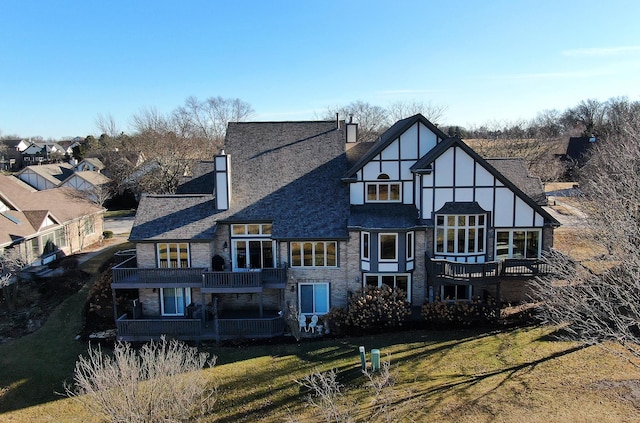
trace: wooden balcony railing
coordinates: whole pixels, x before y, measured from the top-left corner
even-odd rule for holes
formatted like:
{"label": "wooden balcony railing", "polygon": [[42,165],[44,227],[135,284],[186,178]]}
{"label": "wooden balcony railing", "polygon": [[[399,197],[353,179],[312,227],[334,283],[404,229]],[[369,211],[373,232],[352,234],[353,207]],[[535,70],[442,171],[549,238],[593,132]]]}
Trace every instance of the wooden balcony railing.
{"label": "wooden balcony railing", "polygon": [[283,287],[286,282],[286,268],[265,268],[252,271],[234,272],[230,271],[208,272],[204,272],[203,288],[211,290],[240,290],[245,289],[249,290],[254,289],[261,288],[265,286],[274,287]]}
{"label": "wooden balcony railing", "polygon": [[216,328],[219,339],[227,339],[243,337],[246,338],[268,338],[283,335],[285,326],[283,317],[275,317],[273,318],[247,319],[218,319]]}
{"label": "wooden balcony railing", "polygon": [[129,341],[144,341],[158,339],[163,335],[172,338],[184,340],[195,340],[200,339],[201,335],[202,322],[198,319],[149,319],[127,320],[125,314],[116,321],[118,339]]}
{"label": "wooden balcony railing", "polygon": [[497,278],[522,277],[533,277],[550,273],[550,264],[540,259],[507,259],[500,261],[496,261],[481,263],[465,263],[439,259],[431,259],[427,254],[426,259],[427,271],[431,277],[442,282],[451,281],[458,281],[471,283],[478,282],[488,282]]}
{"label": "wooden balcony railing", "polygon": [[167,268],[138,268],[128,267],[129,261],[136,259],[134,257],[112,268],[113,275],[112,282],[117,289],[118,286],[125,287],[161,285],[166,284],[178,286],[201,286],[202,282],[202,274],[207,269],[201,268],[177,268],[173,269]]}

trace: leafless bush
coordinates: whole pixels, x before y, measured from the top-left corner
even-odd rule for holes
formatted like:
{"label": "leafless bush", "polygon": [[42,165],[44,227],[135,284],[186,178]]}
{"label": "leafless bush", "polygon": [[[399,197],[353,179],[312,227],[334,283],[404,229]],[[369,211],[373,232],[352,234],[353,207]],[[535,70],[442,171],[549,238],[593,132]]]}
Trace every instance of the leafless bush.
{"label": "leafless bush", "polygon": [[379,371],[375,372],[364,370],[363,372],[369,380],[368,384],[369,388],[373,391],[374,397],[372,401],[373,412],[369,421],[373,421],[380,418],[387,422],[395,421],[394,410],[393,411],[394,389],[396,376],[391,370],[390,359],[380,363],[380,367]]}
{"label": "leafless bush", "polygon": [[342,401],[343,395],[342,390],[344,387],[337,379],[337,371],[333,369],[326,372],[321,372],[317,371],[307,376],[300,380],[295,380],[301,387],[310,391],[306,398],[307,404],[319,412],[326,422],[346,423],[354,421],[350,415],[348,407],[345,407]]}
{"label": "leafless bush", "polygon": [[168,341],[164,337],[161,341],[145,344],[139,351],[134,349],[127,343],[117,343],[112,356],[105,353],[99,348],[89,348],[87,357],[81,355],[76,363],[73,386],[65,385],[65,394],[79,402],[93,413],[104,416],[106,421],[117,422],[180,422],[209,412],[216,401],[217,388],[202,370],[206,366],[212,367],[215,363],[215,356],[210,360],[208,355],[175,340]]}

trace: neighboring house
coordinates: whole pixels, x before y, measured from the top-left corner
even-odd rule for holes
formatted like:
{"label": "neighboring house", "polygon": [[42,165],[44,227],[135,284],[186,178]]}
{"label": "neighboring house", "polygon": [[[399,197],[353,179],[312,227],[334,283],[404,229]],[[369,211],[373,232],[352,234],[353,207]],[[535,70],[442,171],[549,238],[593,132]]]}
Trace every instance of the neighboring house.
{"label": "neighboring house", "polygon": [[23,164],[22,152],[31,144],[26,140],[22,139],[6,139],[1,141],[0,148],[0,165],[4,171],[5,170],[14,171],[22,168]]}
{"label": "neighboring house", "polygon": [[31,264],[40,265],[48,263],[61,255],[66,255],[80,251],[85,247],[100,240],[103,230],[103,209],[84,198],[80,198],[71,188],[57,188],[44,191],[37,191],[13,176],[0,175],[0,250],[18,247]]}
{"label": "neighboring house", "polygon": [[565,153],[560,155],[560,159],[566,164],[566,173],[565,178],[568,180],[576,180],[577,176],[576,172],[586,164],[590,156],[592,147],[597,143],[598,138],[592,135],[593,136],[570,137]]}
{"label": "neighboring house", "polygon": [[39,191],[51,189],[57,187],[74,173],[74,166],[67,163],[57,163],[55,164],[50,164],[27,166],[16,174],[17,177]]}
{"label": "neighboring house", "polygon": [[77,171],[90,171],[94,172],[101,173],[105,166],[103,162],[98,158],[92,157],[94,158],[86,158],[81,161],[75,166]]}
{"label": "neighboring house", "polygon": [[75,172],[60,184],[61,187],[70,187],[79,191],[93,202],[101,205],[108,199],[109,195],[108,185],[111,180],[97,171],[85,170]]}
{"label": "neighboring house", "polygon": [[31,142],[29,146],[24,150],[22,151],[23,161],[27,164],[48,163],[62,160],[69,157],[64,147],[54,142]]}
{"label": "neighboring house", "polygon": [[540,206],[546,202],[539,179],[529,177],[519,160],[485,160],[458,138],[449,138],[420,114],[397,122],[374,143],[355,143],[357,126],[340,122],[257,122],[229,123],[224,150],[212,160],[201,162],[173,195],[145,195],[141,200],[129,240],[136,244],[135,254],[113,268],[113,298],[122,289],[137,290],[137,298],[129,309],[114,311],[120,340],[145,340],[165,334],[185,339],[223,339],[237,337],[269,337],[283,334],[284,316],[292,309],[307,316],[326,314],[331,307],[346,307],[350,295],[367,285],[402,287],[414,309],[432,300],[468,301],[473,298],[515,301],[524,297],[527,279],[546,271],[540,256],[553,245],[553,228],[560,224]]}

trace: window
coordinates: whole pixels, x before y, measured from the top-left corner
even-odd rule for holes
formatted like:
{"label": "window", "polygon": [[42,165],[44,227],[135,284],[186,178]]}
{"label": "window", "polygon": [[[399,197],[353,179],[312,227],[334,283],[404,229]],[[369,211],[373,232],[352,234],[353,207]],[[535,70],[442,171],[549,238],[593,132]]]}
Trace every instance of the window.
{"label": "window", "polygon": [[471,299],[472,293],[472,285],[457,284],[455,285],[445,285],[441,286],[440,294],[443,301],[467,301]]}
{"label": "window", "polygon": [[370,256],[370,233],[366,232],[362,232],[361,235],[361,258],[364,260],[369,260]]}
{"label": "window", "polygon": [[157,245],[158,255],[158,268],[185,268],[190,267],[189,252],[189,245],[186,243],[161,243]]}
{"label": "window", "polygon": [[94,233],[95,231],[94,219],[92,218],[88,218],[84,220],[84,235],[89,235]]}
{"label": "window", "polygon": [[379,181],[373,182],[369,182],[366,184],[367,196],[367,202],[401,202],[400,187],[400,182],[389,182],[389,176],[385,174],[381,174],[377,177]]}
{"label": "window", "polygon": [[191,292],[190,288],[160,288],[161,302],[161,314],[164,316],[184,316],[185,312],[186,306],[191,303]]}
{"label": "window", "polygon": [[231,225],[232,246],[232,261],[234,270],[271,268],[275,267],[275,242],[270,238],[272,231],[272,225],[265,223],[252,223],[250,224],[235,224]]}
{"label": "window", "polygon": [[413,260],[414,258],[414,232],[408,232],[406,235],[406,257],[407,261]]}
{"label": "window", "polygon": [[436,253],[445,254],[465,254],[480,253],[484,252],[485,236],[485,215],[436,215]]}
{"label": "window", "polygon": [[272,224],[231,224],[232,232],[232,237],[250,236],[270,236],[272,232]]}
{"label": "window", "polygon": [[517,230],[500,231],[496,231],[496,259],[517,258],[539,258],[541,254],[541,230],[533,230],[515,229]]}
{"label": "window", "polygon": [[379,236],[379,261],[397,261],[397,242],[398,234],[381,233]]}
{"label": "window", "polygon": [[66,247],[68,244],[65,227],[61,228],[60,228],[55,231],[55,244],[59,247]]}
{"label": "window", "polygon": [[364,286],[374,286],[381,287],[382,285],[386,285],[390,287],[402,289],[407,295],[407,300],[410,301],[411,295],[410,274],[364,274]]}
{"label": "window", "polygon": [[271,268],[275,267],[274,256],[274,242],[271,240],[233,240],[233,259],[234,269],[254,269]]}
{"label": "window", "polygon": [[327,313],[329,310],[329,283],[325,282],[314,282],[312,283],[301,283],[298,285],[299,301],[299,307],[300,313],[307,315],[314,314],[322,315]]}
{"label": "window", "polygon": [[333,267],[337,266],[337,241],[317,241],[315,242],[291,242],[291,267]]}

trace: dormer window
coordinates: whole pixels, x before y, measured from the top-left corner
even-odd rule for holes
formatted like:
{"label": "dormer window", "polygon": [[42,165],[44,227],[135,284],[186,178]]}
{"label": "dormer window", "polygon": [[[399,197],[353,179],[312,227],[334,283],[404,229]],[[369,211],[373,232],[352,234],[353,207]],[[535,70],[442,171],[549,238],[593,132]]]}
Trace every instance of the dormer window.
{"label": "dormer window", "polygon": [[401,197],[400,182],[391,182],[389,176],[382,172],[378,177],[378,181],[373,182],[369,182],[366,184],[367,194],[367,202],[401,202]]}

